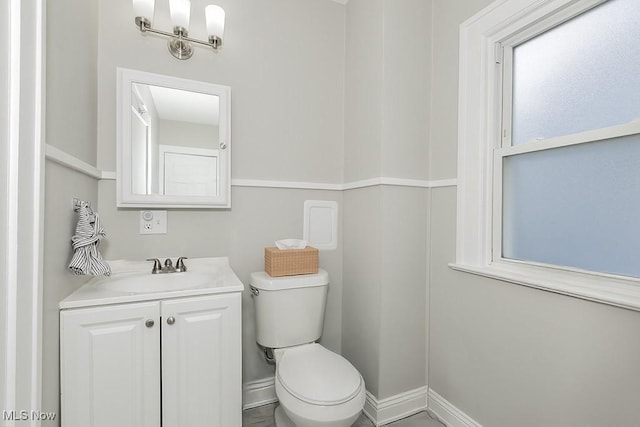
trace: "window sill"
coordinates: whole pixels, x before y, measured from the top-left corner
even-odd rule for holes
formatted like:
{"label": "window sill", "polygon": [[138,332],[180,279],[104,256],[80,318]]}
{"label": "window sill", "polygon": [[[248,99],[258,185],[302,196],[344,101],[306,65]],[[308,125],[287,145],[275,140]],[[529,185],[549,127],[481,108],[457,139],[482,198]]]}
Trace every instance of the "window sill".
{"label": "window sill", "polygon": [[584,272],[564,270],[516,262],[507,262],[501,261],[485,266],[480,266],[456,263],[452,263],[448,266],[455,270],[525,286],[596,302],[636,311],[640,311],[640,281],[632,279],[592,274]]}

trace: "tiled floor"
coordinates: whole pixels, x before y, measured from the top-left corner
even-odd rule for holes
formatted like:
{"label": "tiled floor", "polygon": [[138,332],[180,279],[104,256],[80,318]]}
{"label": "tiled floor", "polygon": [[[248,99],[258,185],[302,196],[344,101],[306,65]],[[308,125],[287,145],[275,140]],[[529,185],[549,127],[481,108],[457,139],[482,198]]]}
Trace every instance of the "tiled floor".
{"label": "tiled floor", "polygon": [[[243,411],[243,427],[274,427],[273,414],[276,404],[271,404]],[[421,412],[410,417],[388,424],[391,427],[445,427],[442,423],[430,417],[427,412]],[[352,427],[372,427],[375,425],[362,413],[360,417]]]}

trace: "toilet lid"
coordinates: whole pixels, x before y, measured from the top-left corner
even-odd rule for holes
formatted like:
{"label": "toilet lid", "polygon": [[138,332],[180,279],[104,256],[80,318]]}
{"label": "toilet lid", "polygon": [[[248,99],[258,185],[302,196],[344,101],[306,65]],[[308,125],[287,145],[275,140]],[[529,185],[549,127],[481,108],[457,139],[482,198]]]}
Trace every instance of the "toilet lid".
{"label": "toilet lid", "polygon": [[358,371],[343,357],[326,349],[318,344],[314,343],[286,350],[277,365],[277,377],[284,388],[295,397],[308,403],[320,405],[335,405],[343,403],[355,397],[360,390],[362,379]]}

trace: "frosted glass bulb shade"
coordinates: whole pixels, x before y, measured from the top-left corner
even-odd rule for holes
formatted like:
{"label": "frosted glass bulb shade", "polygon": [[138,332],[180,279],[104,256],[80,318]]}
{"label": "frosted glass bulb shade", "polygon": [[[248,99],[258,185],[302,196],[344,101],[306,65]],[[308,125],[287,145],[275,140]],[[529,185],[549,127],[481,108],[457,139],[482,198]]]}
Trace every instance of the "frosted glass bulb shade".
{"label": "frosted glass bulb shade", "polygon": [[153,19],[154,12],[155,0],[133,0],[133,8],[135,17],[141,17],[151,22]]}
{"label": "frosted glass bulb shade", "polygon": [[223,38],[225,22],[225,13],[223,9],[219,6],[215,5],[209,5],[205,8],[205,12],[207,31],[209,36],[215,36],[221,39]]}
{"label": "frosted glass bulb shade", "polygon": [[188,30],[189,26],[190,16],[190,9],[191,5],[190,0],[170,0],[169,5],[171,20],[174,27],[181,27]]}

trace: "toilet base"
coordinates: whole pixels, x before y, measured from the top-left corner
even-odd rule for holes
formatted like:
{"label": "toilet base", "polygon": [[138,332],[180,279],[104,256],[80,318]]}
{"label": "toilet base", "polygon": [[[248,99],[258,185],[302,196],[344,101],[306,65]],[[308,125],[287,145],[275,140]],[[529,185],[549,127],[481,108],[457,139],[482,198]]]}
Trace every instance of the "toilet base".
{"label": "toilet base", "polygon": [[289,419],[284,410],[279,404],[275,409],[274,416],[275,426],[278,427],[296,427],[294,423]]}
{"label": "toilet base", "polygon": [[275,427],[297,427],[295,423],[289,418],[284,410],[280,404],[275,408],[274,415]]}

